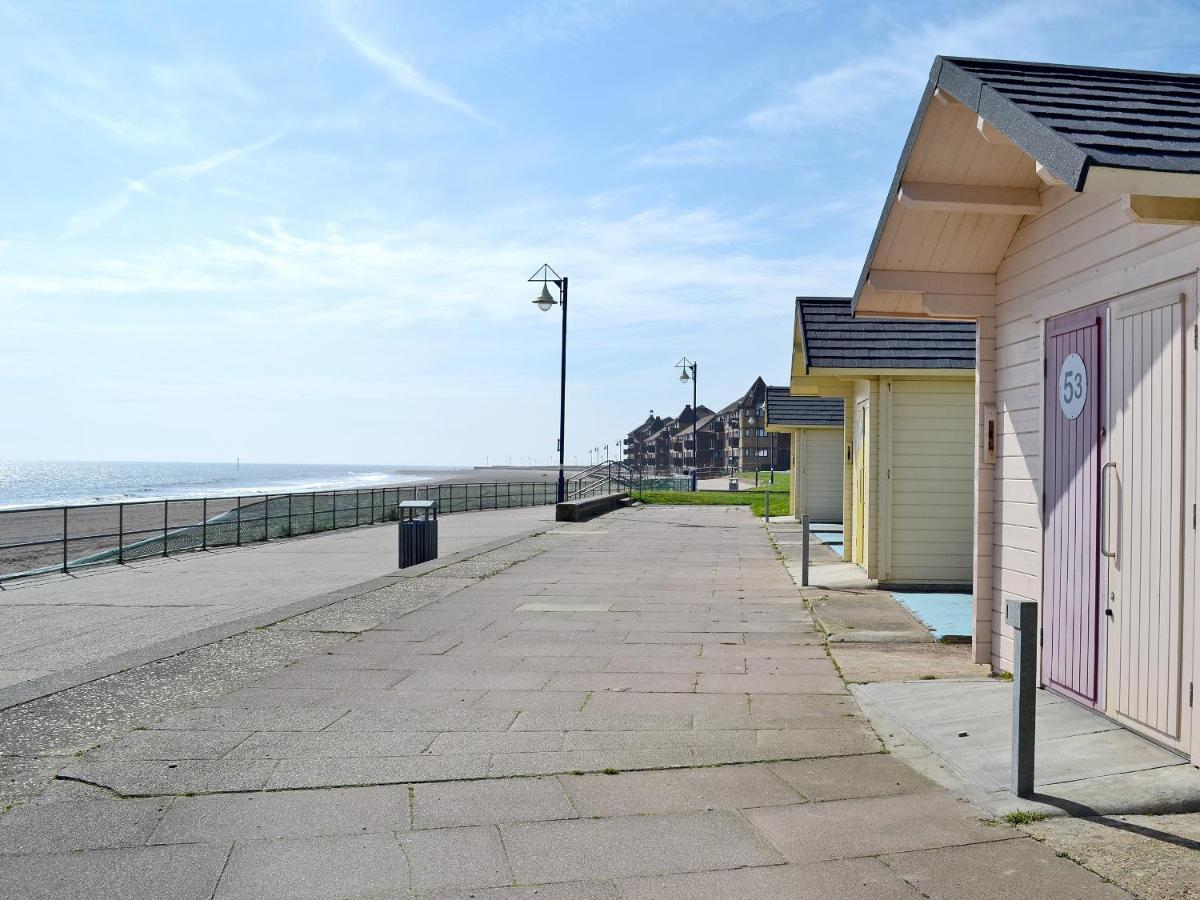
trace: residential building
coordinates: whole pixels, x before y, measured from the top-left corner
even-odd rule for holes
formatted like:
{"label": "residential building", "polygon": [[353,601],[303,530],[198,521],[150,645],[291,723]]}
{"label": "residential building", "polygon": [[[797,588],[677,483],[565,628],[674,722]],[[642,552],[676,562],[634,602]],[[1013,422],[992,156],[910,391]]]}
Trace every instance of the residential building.
{"label": "residential building", "polygon": [[651,409],[648,418],[627,435],[624,441],[624,461],[635,468],[643,470],[653,467],[653,455],[652,446],[647,442],[650,435],[662,428],[665,422],[662,418],[655,415]]}

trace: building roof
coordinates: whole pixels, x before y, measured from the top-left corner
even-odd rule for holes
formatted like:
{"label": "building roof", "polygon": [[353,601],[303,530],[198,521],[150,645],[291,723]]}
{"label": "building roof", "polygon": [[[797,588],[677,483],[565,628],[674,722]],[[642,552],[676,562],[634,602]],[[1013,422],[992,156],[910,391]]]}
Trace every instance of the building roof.
{"label": "building roof", "polygon": [[968,106],[1074,190],[1083,190],[1091,165],[1162,172],[1200,173],[1200,76],[1193,75],[996,60],[938,57],[929,80]]}
{"label": "building roof", "polygon": [[844,400],[838,396],[833,398],[791,395],[788,387],[767,387],[766,416],[768,426],[841,426],[844,421]]}
{"label": "building roof", "polygon": [[973,369],[975,364],[975,327],[974,323],[919,320],[897,320],[853,318],[850,298],[798,297],[796,301],[797,330],[803,353],[806,372],[813,369]]}
{"label": "building roof", "polygon": [[[949,278],[957,273],[994,275],[1023,218],[1040,205],[1036,195],[1051,183],[1076,191],[1200,198],[1200,76],[1039,63],[938,56],[935,61],[903,149],[854,294],[855,307],[872,314],[973,318],[960,298],[979,293],[984,282]],[[939,274],[937,279],[906,280],[906,274],[917,269]],[[899,232],[919,244],[919,256],[907,240],[896,239]],[[902,186],[919,190],[903,201]],[[910,285],[928,284],[928,297]],[[875,284],[873,268],[884,276]]]}

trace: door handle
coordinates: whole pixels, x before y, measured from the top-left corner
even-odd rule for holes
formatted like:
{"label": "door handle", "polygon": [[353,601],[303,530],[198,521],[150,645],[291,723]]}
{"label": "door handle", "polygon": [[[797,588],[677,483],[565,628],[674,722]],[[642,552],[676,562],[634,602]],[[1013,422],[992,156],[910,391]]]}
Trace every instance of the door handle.
{"label": "door handle", "polygon": [[1109,481],[1107,475],[1110,468],[1115,472],[1118,465],[1111,461],[1104,464],[1101,471],[1101,489],[1100,493],[1101,505],[1101,531],[1100,550],[1103,556],[1114,560],[1117,555],[1115,551],[1109,549],[1109,514],[1110,508],[1108,492]]}

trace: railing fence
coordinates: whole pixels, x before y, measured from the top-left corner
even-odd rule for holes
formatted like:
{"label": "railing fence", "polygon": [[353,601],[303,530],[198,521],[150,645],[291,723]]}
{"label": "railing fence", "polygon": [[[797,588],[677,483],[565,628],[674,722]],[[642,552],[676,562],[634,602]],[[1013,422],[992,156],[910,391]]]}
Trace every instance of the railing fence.
{"label": "railing fence", "polygon": [[[405,500],[436,500],[439,514],[548,505],[556,503],[556,485],[551,481],[432,484],[336,491],[155,500],[0,510],[0,582],[15,578],[58,571],[62,572],[189,551],[233,546],[397,520],[399,503]],[[570,479],[568,494],[583,497],[626,489],[603,480]]]}

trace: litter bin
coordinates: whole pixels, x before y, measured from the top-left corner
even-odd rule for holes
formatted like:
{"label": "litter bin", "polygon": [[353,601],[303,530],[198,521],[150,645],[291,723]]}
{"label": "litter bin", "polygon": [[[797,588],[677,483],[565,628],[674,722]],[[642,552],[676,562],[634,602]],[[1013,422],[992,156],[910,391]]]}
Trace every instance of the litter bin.
{"label": "litter bin", "polygon": [[728,486],[729,491],[739,491],[739,481],[737,476],[730,476]]}
{"label": "litter bin", "polygon": [[404,501],[399,504],[399,568],[405,568],[436,559],[438,555],[438,527],[436,502],[431,500]]}

